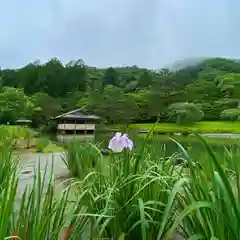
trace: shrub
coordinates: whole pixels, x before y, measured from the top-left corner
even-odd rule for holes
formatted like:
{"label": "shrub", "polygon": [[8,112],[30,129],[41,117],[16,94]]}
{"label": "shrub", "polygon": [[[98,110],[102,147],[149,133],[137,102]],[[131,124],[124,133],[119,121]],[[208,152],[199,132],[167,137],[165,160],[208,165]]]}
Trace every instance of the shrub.
{"label": "shrub", "polygon": [[[76,197],[81,196],[80,204],[86,206],[91,217],[91,233],[98,239],[163,239],[165,234],[169,229],[174,218],[174,203],[175,193],[173,190],[174,185],[179,181],[179,174],[174,174],[174,167],[171,161],[160,157],[149,144],[147,147],[144,142],[143,145],[136,153],[125,150],[121,153],[110,153],[108,161],[104,161],[108,168],[108,172],[94,171],[90,173],[81,181],[77,185]],[[179,188],[179,182],[175,189]]]}
{"label": "shrub", "polygon": [[43,152],[46,153],[62,152],[65,150],[61,147],[59,146],[58,146],[55,144],[51,142],[45,147],[44,146]]}
{"label": "shrub", "polygon": [[44,148],[48,145],[50,141],[49,140],[47,137],[42,137],[37,139],[35,149],[36,147],[36,152],[43,152]]}
{"label": "shrub", "polygon": [[240,120],[240,109],[236,108],[238,109],[227,109],[223,111],[222,112],[220,116],[221,119],[224,120],[231,121],[235,121]]}
{"label": "shrub", "polygon": [[[203,141],[204,144],[207,150],[207,159],[200,159],[202,170],[199,168],[193,168],[193,164],[190,165],[190,168],[186,177],[189,180],[182,186],[182,190],[177,199],[179,216],[175,221],[173,228],[177,225],[181,226],[187,239],[194,236],[198,239],[217,239],[221,240],[228,239],[240,239],[240,205],[239,200],[240,196],[239,173],[240,169],[239,160],[239,152],[237,157],[234,157],[231,151],[225,149],[224,155],[219,156]],[[192,160],[185,150],[185,158],[191,163]]]}
{"label": "shrub", "polygon": [[91,217],[91,232],[98,239],[104,238],[109,239],[154,239],[172,239],[177,230],[182,233],[180,239],[217,239],[221,240],[230,239],[240,239],[239,220],[240,211],[239,200],[240,189],[239,178],[240,165],[238,163],[238,158],[232,158],[232,153],[226,150],[225,155],[219,159],[204,141],[207,150],[205,159],[199,159],[200,162],[195,162],[183,147],[178,144],[183,152],[183,161],[187,163],[189,170],[173,166],[172,161],[179,156],[175,155],[169,158],[160,158],[159,153],[154,150],[151,145],[145,146],[138,154],[126,152],[117,155],[113,154],[109,156],[109,174],[103,174],[99,172],[90,172],[78,185],[76,196],[81,196],[80,204],[86,206]]}
{"label": "shrub", "polygon": [[[97,147],[90,143],[83,143],[73,140],[69,145],[64,160],[70,171],[78,177],[74,182],[58,195],[57,188],[53,180],[53,172],[47,173],[48,165],[44,171],[40,171],[40,162],[33,179],[33,184],[27,187],[21,197],[16,200],[19,177],[19,160],[12,156],[11,141],[0,141],[0,239],[9,239],[14,235],[21,239],[50,239],[57,240],[64,228],[71,232],[67,239],[138,239],[143,240],[172,239],[176,231],[180,231],[183,239],[233,239],[240,240],[240,187],[239,174],[240,170],[239,157],[239,150],[235,156],[231,150],[225,149],[224,154],[218,155],[200,138],[206,149],[205,155],[196,155],[198,161],[192,158],[184,148],[176,142],[177,147],[181,149],[181,154],[177,153],[167,158],[164,146],[153,147],[149,133],[142,146],[131,151],[125,150],[117,154],[111,152],[108,159],[103,159]],[[188,170],[181,165],[175,166],[177,159],[187,165]],[[96,164],[93,168],[93,159]]]}
{"label": "shrub", "polygon": [[68,204],[67,199],[68,199],[69,191],[64,191],[60,194],[59,198],[56,198],[54,189],[55,187],[52,181],[53,177],[53,172],[50,172],[50,178],[51,179],[47,180],[47,165],[43,174],[40,170],[40,164],[35,172],[35,175],[32,186],[26,188],[19,202],[17,211],[15,211],[13,219],[13,230],[12,234],[16,235],[22,239],[34,239],[38,240],[43,239],[52,239],[59,240],[59,235],[66,224],[66,216],[68,213],[67,208]]}
{"label": "shrub", "polygon": [[7,142],[1,142],[0,149],[0,163],[1,161],[0,177],[0,238],[5,240],[7,236],[15,235],[22,239],[45,239],[51,237],[51,239],[58,239],[59,232],[61,231],[65,219],[64,215],[66,204],[66,197],[63,193],[63,200],[59,201],[53,198],[53,187],[51,181],[45,193],[43,190],[45,174],[42,179],[40,169],[36,172],[36,178],[34,178],[32,187],[26,189],[23,195],[17,199],[17,190],[19,179],[19,172],[18,159],[12,155],[11,143]]}
{"label": "shrub", "polygon": [[98,163],[101,160],[102,156],[100,152],[92,143],[88,142],[82,142],[75,140],[71,140],[73,141],[70,141],[67,147],[67,152],[63,154],[62,158],[68,169],[72,177],[76,177],[80,179],[81,177],[81,179],[87,175],[87,173],[91,172],[92,170]]}
{"label": "shrub", "polygon": [[175,121],[179,124],[192,124],[202,119],[204,115],[203,111],[196,105],[192,103],[173,103],[175,104],[171,104],[168,109],[169,111],[168,115],[170,120]]}

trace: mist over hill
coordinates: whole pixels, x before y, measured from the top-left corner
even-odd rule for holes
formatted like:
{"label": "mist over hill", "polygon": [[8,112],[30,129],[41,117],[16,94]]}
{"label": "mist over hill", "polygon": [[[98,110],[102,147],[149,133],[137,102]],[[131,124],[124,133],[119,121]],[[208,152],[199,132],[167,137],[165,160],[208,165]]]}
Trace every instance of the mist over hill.
{"label": "mist over hill", "polygon": [[165,66],[165,68],[169,68],[172,71],[174,71],[182,69],[187,67],[196,65],[204,61],[204,60],[211,59],[210,57],[200,57],[198,58],[189,58],[181,60],[175,61],[171,64]]}

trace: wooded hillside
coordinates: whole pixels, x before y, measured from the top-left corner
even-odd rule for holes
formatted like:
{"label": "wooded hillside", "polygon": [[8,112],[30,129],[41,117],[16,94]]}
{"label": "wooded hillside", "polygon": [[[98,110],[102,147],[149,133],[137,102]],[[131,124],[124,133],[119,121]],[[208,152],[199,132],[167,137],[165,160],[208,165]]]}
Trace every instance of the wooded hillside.
{"label": "wooded hillside", "polygon": [[[0,101],[0,123],[13,122],[20,118],[30,118],[36,126],[45,123],[47,119],[62,112],[82,107],[100,116],[109,123],[150,122],[154,122],[159,115],[161,121],[174,121],[172,112],[174,103],[192,103],[203,112],[202,119],[207,120],[217,120],[222,119],[231,120],[238,119],[240,112],[237,107],[240,97],[240,62],[236,60],[217,58],[208,59],[185,68],[172,71],[166,68],[154,71],[133,66],[102,69],[86,66],[82,60],[73,61],[65,65],[59,60],[55,58],[42,65],[37,61],[19,69],[4,69],[0,71],[1,84]],[[184,109],[184,104],[177,106]]]}

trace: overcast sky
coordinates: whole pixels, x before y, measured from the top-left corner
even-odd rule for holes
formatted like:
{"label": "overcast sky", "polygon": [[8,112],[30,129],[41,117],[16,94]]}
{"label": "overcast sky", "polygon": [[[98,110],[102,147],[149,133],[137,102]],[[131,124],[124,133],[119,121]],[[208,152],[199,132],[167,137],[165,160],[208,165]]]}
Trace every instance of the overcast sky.
{"label": "overcast sky", "polygon": [[82,58],[87,65],[102,67],[113,65],[137,65],[141,67],[160,68],[179,60],[188,58],[204,56],[240,57],[240,0],[85,0],[0,0],[0,7],[1,11],[0,18],[1,25],[0,44],[0,64],[1,68],[12,67],[19,67],[37,59],[45,62],[52,57],[56,57],[65,63],[71,60]]}

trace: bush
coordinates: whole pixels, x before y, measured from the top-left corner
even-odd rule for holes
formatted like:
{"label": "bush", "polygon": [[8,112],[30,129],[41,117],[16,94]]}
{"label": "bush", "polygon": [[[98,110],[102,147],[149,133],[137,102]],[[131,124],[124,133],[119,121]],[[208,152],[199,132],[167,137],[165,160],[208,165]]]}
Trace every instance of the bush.
{"label": "bush", "polygon": [[91,172],[94,167],[96,167],[102,156],[101,153],[92,143],[88,142],[82,142],[75,140],[71,140],[73,141],[70,141],[67,147],[67,152],[63,154],[62,158],[68,169],[72,177],[75,177],[80,179],[84,177],[90,172]]}
{"label": "bush", "polygon": [[112,153],[109,157],[109,162],[105,161],[106,166],[108,166],[108,172],[93,172],[86,177],[79,185],[79,191],[78,196],[83,196],[79,193],[84,193],[81,204],[87,206],[89,212],[93,216],[92,220],[93,232],[98,233],[97,239],[164,239],[163,236],[169,228],[174,215],[174,210],[172,212],[173,202],[169,201],[171,193],[173,198],[172,190],[174,185],[179,178],[178,175],[174,176],[174,167],[172,163],[163,158],[161,159],[150,144],[140,152],[136,153],[130,152],[124,152],[116,154]]}
{"label": "bush", "polygon": [[220,116],[221,119],[224,120],[231,121],[235,121],[240,120],[240,109],[236,108],[238,109],[227,109],[223,111],[222,112]]}
{"label": "bush", "polygon": [[238,101],[233,99],[224,99],[224,98],[220,100],[207,102],[205,101],[202,102],[197,104],[199,107],[204,113],[204,120],[210,120],[210,121],[214,120],[218,120],[220,119],[220,115],[223,110],[236,108],[238,104]]}
{"label": "bush", "polygon": [[196,105],[192,103],[173,103],[175,104],[171,104],[168,109],[169,111],[168,115],[170,121],[174,121],[178,124],[192,124],[201,120],[203,120],[202,119],[204,115],[203,111]]}
{"label": "bush", "polygon": [[61,147],[59,146],[58,146],[55,144],[51,142],[46,146],[44,147],[43,152],[46,153],[62,152],[65,150]]}
{"label": "bush", "polygon": [[0,175],[0,239],[34,239],[38,240],[43,239],[58,239],[59,234],[66,223],[65,218],[67,211],[67,198],[68,192],[66,191],[61,194],[61,198],[59,200],[54,197],[53,185],[51,181],[47,182],[46,177],[46,168],[42,177],[42,173],[40,170],[40,164],[38,169],[35,173],[35,176],[33,180],[33,184],[25,189],[24,193],[19,196],[18,190],[19,180],[19,159],[13,156],[12,153],[11,142],[6,141],[0,143],[0,163],[1,161]]}
{"label": "bush", "polygon": [[38,138],[36,142],[36,147],[35,145],[36,149],[36,152],[43,152],[44,148],[48,145],[50,141],[49,140],[47,137],[40,137],[42,138]]}
{"label": "bush", "polygon": [[[74,172],[78,178],[61,192],[60,196],[56,195],[53,171],[47,174],[47,165],[45,171],[41,171],[40,166],[34,175],[33,184],[27,187],[22,195],[17,199],[17,190],[19,179],[19,172],[18,159],[12,156],[11,142],[5,141],[0,141],[0,161],[1,165],[0,174],[0,239],[31,239],[38,240],[47,239],[58,240],[60,234],[64,228],[72,232],[69,237],[65,235],[63,239],[126,239],[152,240],[161,239],[197,239],[240,240],[240,191],[239,174],[240,170],[239,157],[239,151],[235,152],[226,149],[218,155],[202,140],[206,150],[201,155],[197,154],[197,163],[180,144],[176,143],[182,151],[169,157],[166,156],[166,146],[153,147],[151,140],[147,138],[139,149],[136,148],[132,151],[127,151],[117,154],[111,152],[108,159],[103,159],[97,147],[88,142],[82,143],[74,140],[69,144],[67,153],[64,160],[70,171]],[[107,171],[97,168],[98,162],[103,160]],[[174,238],[176,231],[181,232],[182,237]],[[93,159],[96,163],[93,168]],[[183,162],[188,168],[183,167]]]}

